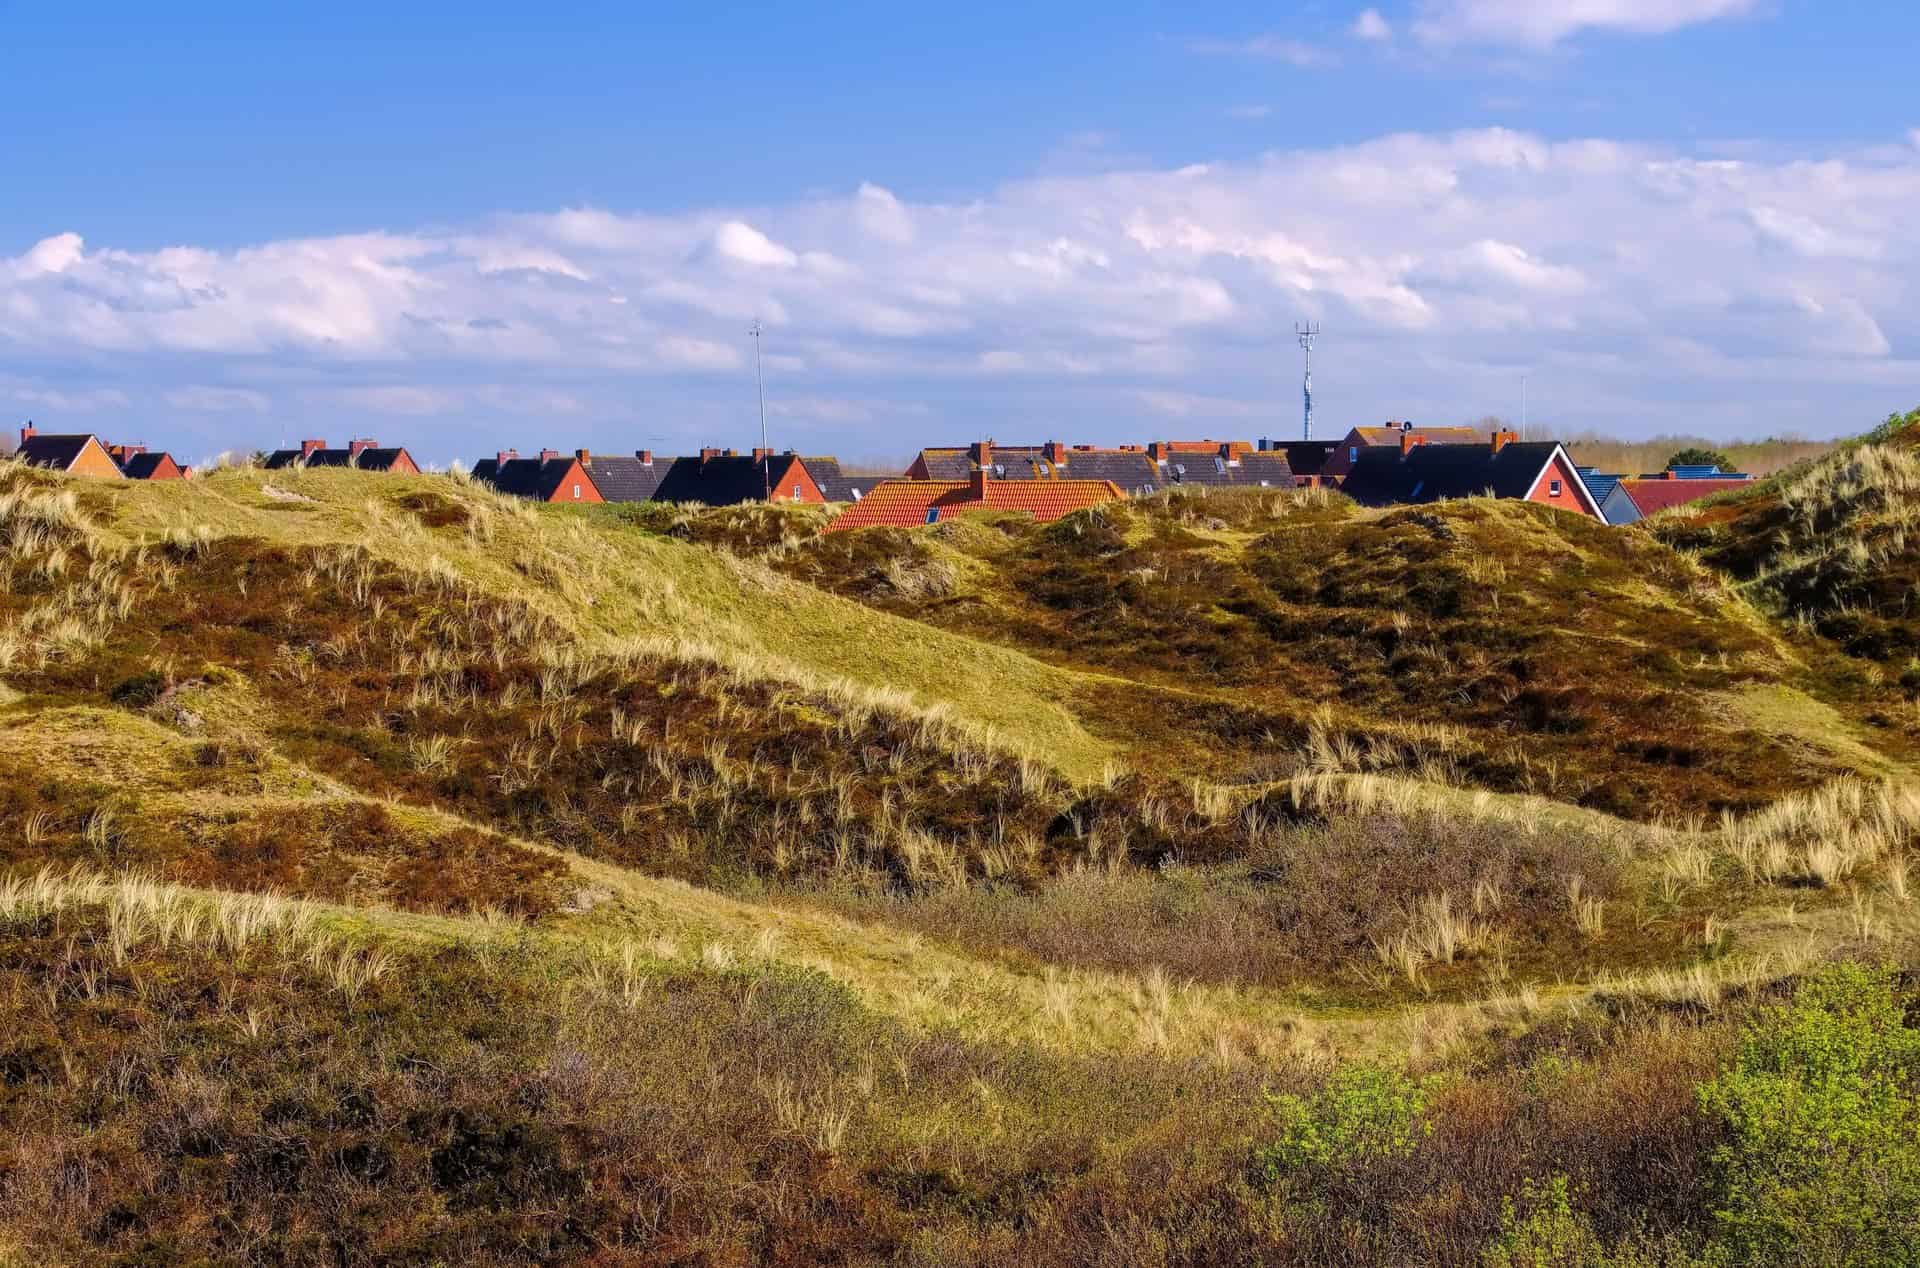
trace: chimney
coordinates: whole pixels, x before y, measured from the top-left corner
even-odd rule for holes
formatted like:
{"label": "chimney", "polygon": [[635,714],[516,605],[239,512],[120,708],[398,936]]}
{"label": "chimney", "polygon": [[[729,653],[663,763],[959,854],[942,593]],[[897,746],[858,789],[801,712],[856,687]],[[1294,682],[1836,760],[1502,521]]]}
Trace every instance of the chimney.
{"label": "chimney", "polygon": [[1043,454],[1048,462],[1057,465],[1064,461],[1065,446],[1056,441],[1048,441],[1043,446]]}
{"label": "chimney", "polygon": [[558,451],[549,448],[541,451],[539,456],[540,462],[544,463],[558,459],[559,455]]}
{"label": "chimney", "polygon": [[591,455],[589,449],[581,448],[575,451],[576,460],[583,466],[590,465],[591,459]]}
{"label": "chimney", "polygon": [[636,456],[643,465],[650,466],[653,464],[653,454],[651,450],[640,450],[636,452]]}
{"label": "chimney", "polygon": [[969,448],[970,459],[969,484],[970,495],[975,500],[984,501],[986,496],[986,486],[991,477],[994,453],[992,441],[972,443]]}
{"label": "chimney", "polygon": [[310,457],[315,453],[327,448],[325,439],[306,439],[301,442],[301,458],[305,459]]}
{"label": "chimney", "polygon": [[708,462],[722,456],[722,452],[719,448],[705,447],[700,450],[700,460],[703,466]]}
{"label": "chimney", "polygon": [[1497,455],[1507,444],[1517,440],[1517,436],[1514,432],[1502,429],[1496,429],[1491,432],[1491,452]]}
{"label": "chimney", "polygon": [[37,434],[37,430],[31,422],[29,422],[20,427],[19,438],[22,445],[35,438]]}
{"label": "chimney", "polygon": [[[1416,438],[1411,431],[1402,429],[1399,434],[1399,448],[1403,457],[1410,452],[1417,442]],[[1499,444],[1496,438],[1493,451],[1498,452]]]}
{"label": "chimney", "polygon": [[755,448],[751,451],[752,459],[755,463],[759,463],[768,460],[773,456],[773,452],[771,448]]}
{"label": "chimney", "polygon": [[1148,455],[1156,462],[1166,460],[1168,446],[1166,442],[1150,442],[1147,447]]}
{"label": "chimney", "polygon": [[1231,442],[1222,442],[1218,448],[1219,455],[1222,459],[1231,460],[1236,456],[1236,450],[1235,445]]}
{"label": "chimney", "polygon": [[507,449],[496,452],[496,467],[503,466],[510,461],[515,460],[519,457],[516,449]]}
{"label": "chimney", "polygon": [[362,438],[349,441],[349,459],[356,458],[364,451],[376,447],[377,442],[371,438]]}

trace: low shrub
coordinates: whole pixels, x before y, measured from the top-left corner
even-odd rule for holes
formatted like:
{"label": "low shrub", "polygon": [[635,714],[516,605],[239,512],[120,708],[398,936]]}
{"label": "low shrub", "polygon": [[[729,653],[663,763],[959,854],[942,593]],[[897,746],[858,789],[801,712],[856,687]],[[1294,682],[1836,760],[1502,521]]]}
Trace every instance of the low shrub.
{"label": "low shrub", "polygon": [[1802,984],[1789,1004],[1768,1008],[1754,1019],[1730,1068],[1700,1091],[1702,1108],[1726,1123],[1731,1139],[1713,1155],[1718,1182],[1717,1236],[1734,1261],[1745,1264],[1920,1265],[1920,1030],[1910,1024],[1891,973],[1849,964],[1834,967]]}

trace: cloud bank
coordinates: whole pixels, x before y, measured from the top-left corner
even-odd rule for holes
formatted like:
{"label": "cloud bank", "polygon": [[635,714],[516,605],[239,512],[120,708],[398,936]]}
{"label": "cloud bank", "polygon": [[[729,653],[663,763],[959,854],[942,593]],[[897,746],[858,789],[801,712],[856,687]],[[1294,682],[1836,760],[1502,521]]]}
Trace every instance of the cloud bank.
{"label": "cloud bank", "polygon": [[1701,23],[1754,14],[1760,0],[1425,0],[1413,29],[1419,37],[1437,43],[1489,43],[1548,47],[1586,31],[1614,32],[1639,35],[1659,35]]}
{"label": "cloud bank", "polygon": [[1566,423],[1636,433],[1674,427],[1847,429],[1920,395],[1915,346],[1920,243],[1906,228],[1920,197],[1920,150],[1899,146],[1738,161],[1602,140],[1552,142],[1517,131],[1483,130],[1269,154],[1251,161],[1025,180],[966,203],[917,203],[872,183],[840,196],[659,216],[585,207],[489,218],[455,228],[133,252],[62,230],[0,258],[0,402],[90,427],[147,419],[215,440],[313,420],[388,419],[458,453],[528,436],[535,422],[602,444],[746,439],[752,411],[750,321],[764,322],[770,399],[803,439],[866,453],[932,438],[1044,430],[1071,439],[1120,439],[1178,423],[1290,434],[1297,423],[1297,357],[1285,332],[1308,316],[1326,326],[1317,373],[1321,413],[1333,427],[1395,415],[1460,418],[1510,410],[1520,372],[1531,373],[1536,409]]}

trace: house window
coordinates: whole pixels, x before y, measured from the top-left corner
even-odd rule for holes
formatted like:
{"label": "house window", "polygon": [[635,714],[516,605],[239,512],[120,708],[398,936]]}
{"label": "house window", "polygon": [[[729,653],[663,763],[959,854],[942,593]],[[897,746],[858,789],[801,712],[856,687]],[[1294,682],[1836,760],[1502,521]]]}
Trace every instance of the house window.
{"label": "house window", "polygon": [[1358,452],[1358,446],[1349,446],[1349,462],[1357,462]]}
{"label": "house window", "polygon": [[925,524],[933,524],[937,522],[939,513],[937,508],[928,508],[925,515]]}
{"label": "house window", "polygon": [[1562,495],[1562,482],[1556,479],[1551,481],[1549,486],[1550,496],[1557,498]]}
{"label": "house window", "polygon": [[581,497],[581,485],[577,482],[572,485],[572,498],[578,501]]}
{"label": "house window", "polygon": [[802,501],[802,486],[796,483],[793,487],[792,500],[797,503]]}

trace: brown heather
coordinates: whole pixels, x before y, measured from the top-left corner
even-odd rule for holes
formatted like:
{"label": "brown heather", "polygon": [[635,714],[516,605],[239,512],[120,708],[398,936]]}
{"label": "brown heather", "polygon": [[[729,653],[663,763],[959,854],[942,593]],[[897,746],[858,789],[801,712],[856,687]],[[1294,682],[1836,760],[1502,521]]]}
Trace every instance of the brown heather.
{"label": "brown heather", "polygon": [[1768,1003],[1831,960],[1920,964],[1920,809],[1897,577],[1911,488],[1893,430],[1742,495],[1623,534],[1488,500],[1378,514],[1322,492],[1177,493],[1039,527],[1005,516],[821,538],[822,512],[790,508],[531,508],[450,478],[222,469],[181,487],[101,488],[0,464],[0,1264],[1479,1264],[1544,1183],[1562,1177],[1585,1250],[1543,1262],[1698,1265],[1718,1234],[1728,1127],[1699,1097]]}

